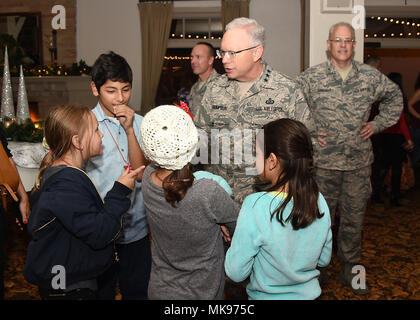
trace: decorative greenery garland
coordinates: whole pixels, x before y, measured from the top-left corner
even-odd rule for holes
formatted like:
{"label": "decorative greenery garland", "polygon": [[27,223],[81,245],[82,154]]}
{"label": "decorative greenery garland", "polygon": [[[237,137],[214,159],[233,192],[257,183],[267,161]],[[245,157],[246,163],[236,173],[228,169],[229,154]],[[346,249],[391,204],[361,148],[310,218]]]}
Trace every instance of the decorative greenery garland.
{"label": "decorative greenery garland", "polygon": [[[47,76],[79,76],[84,74],[89,76],[91,72],[91,68],[82,60],[80,60],[79,63],[73,63],[71,67],[67,67],[64,65],[47,65],[31,67],[23,67],[24,76],[36,76],[40,77]],[[11,76],[19,76],[19,68],[15,66],[10,68],[10,72]]]}
{"label": "decorative greenery garland", "polygon": [[11,121],[10,119],[4,118],[0,125],[6,134],[7,138],[9,138],[14,141],[25,142],[31,142],[33,143],[38,142],[42,142],[44,133],[42,128],[44,123],[41,121],[33,122],[28,118],[23,124],[19,124],[15,121]]}

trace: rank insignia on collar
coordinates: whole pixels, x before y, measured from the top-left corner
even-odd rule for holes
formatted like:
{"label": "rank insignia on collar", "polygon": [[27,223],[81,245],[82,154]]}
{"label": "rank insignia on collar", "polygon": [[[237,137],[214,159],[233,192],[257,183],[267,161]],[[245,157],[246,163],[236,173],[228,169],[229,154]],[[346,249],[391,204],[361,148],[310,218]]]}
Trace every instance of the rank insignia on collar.
{"label": "rank insignia on collar", "polygon": [[266,99],[266,104],[274,104],[274,99],[273,101],[270,97],[267,101]]}

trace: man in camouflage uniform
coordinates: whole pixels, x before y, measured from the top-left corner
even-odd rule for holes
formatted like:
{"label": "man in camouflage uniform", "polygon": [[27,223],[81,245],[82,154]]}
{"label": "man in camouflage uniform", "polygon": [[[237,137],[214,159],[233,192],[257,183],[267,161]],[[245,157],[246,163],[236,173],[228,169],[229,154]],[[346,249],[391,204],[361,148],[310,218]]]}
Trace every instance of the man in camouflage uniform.
{"label": "man in camouflage uniform", "polygon": [[[264,28],[258,24],[255,20],[246,18],[237,18],[227,25],[221,44],[221,48],[218,52],[222,60],[226,73],[214,80],[207,89],[202,100],[202,108],[194,119],[195,124],[209,136],[215,136],[215,132],[220,132],[220,136],[230,137],[231,134],[242,145],[243,161],[234,159],[234,148],[238,147],[238,142],[230,144],[230,158],[223,152],[218,162],[210,161],[206,169],[226,179],[232,188],[234,199],[239,207],[247,195],[254,192],[255,174],[251,175],[246,169],[252,167],[254,163],[245,163],[246,152],[253,149],[252,139],[244,138],[251,135],[250,131],[255,130],[252,134],[255,141],[255,131],[270,121],[282,118],[291,118],[302,121],[309,128],[314,128],[308,107],[302,93],[292,79],[274,70],[268,65],[262,61],[264,46]],[[212,144],[212,154],[217,153],[217,148]],[[224,151],[220,147],[219,151]]]}
{"label": "man in camouflage uniform", "polygon": [[[364,212],[371,193],[370,177],[373,154],[369,136],[391,126],[397,122],[403,106],[402,94],[398,87],[382,73],[368,65],[352,60],[355,44],[355,33],[353,27],[346,23],[338,23],[331,27],[327,45],[331,57],[328,61],[308,69],[297,77],[301,85],[317,127],[318,141],[314,146],[315,152],[316,178],[321,192],[327,201],[333,223],[337,205],[340,218],[340,223],[337,238],[338,256],[343,263],[339,278],[345,285],[350,285],[356,294],[367,294],[368,287],[351,286],[353,277],[352,268],[360,262]],[[370,107],[374,101],[381,101],[379,108],[380,112],[372,121],[368,122]]]}
{"label": "man in camouflage uniform", "polygon": [[201,107],[201,101],[203,97],[204,93],[210,82],[220,75],[217,72],[213,67],[215,56],[215,50],[213,46],[209,43],[205,42],[198,42],[193,48],[191,52],[191,66],[194,74],[198,75],[199,79],[197,81],[192,87],[190,91],[190,103],[189,105],[190,109],[190,113],[195,117]]}

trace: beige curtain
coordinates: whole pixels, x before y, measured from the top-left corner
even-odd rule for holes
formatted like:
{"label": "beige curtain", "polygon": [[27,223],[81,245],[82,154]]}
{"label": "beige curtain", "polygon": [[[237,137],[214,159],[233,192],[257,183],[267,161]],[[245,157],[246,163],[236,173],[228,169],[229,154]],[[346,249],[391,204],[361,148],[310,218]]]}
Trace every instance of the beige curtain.
{"label": "beige curtain", "polygon": [[236,18],[241,17],[249,17],[249,6],[250,0],[222,0],[222,6],[221,10],[222,20],[223,31],[225,30],[225,26],[231,21]]}
{"label": "beige curtain", "polygon": [[169,2],[147,2],[139,3],[138,6],[140,15],[141,29],[142,57],[142,90],[141,113],[145,114],[154,107],[156,95],[162,69],[165,52],[166,52],[173,12],[173,1]]}

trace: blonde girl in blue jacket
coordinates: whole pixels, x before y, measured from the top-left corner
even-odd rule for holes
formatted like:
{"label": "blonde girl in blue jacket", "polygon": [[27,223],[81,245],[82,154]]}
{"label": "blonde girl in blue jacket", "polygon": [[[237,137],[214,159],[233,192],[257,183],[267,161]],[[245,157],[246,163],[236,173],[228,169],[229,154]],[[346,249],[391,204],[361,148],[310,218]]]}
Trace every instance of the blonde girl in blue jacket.
{"label": "blonde girl in blue jacket", "polygon": [[88,107],[68,105],[54,108],[49,114],[45,122],[45,137],[51,151],[45,157],[41,166],[34,192],[31,197],[32,208],[28,223],[28,231],[33,235],[29,245],[23,274],[27,281],[38,286],[41,298],[47,300],[87,300],[96,299],[97,285],[97,278],[108,269],[114,258],[114,241],[121,228],[121,217],[128,209],[130,205],[129,195],[134,187],[135,179],[144,166],[132,171],[130,167],[120,176],[106,196],[102,199],[93,183],[83,169],[83,164],[90,158],[102,154],[101,142],[103,135],[99,130],[96,118]]}
{"label": "blonde girl in blue jacket", "polygon": [[318,279],[320,273],[317,268],[327,266],[331,260],[332,238],[330,215],[326,201],[319,191],[313,175],[313,151],[309,132],[302,123],[289,119],[280,119],[264,125],[262,134],[257,137],[256,152],[256,165],[260,180],[269,184],[268,191],[251,194],[244,201],[238,219],[231,245],[226,255],[225,268],[226,273],[233,281],[240,282],[250,276],[247,292],[249,299],[293,299],[315,299],[322,294]]}

